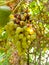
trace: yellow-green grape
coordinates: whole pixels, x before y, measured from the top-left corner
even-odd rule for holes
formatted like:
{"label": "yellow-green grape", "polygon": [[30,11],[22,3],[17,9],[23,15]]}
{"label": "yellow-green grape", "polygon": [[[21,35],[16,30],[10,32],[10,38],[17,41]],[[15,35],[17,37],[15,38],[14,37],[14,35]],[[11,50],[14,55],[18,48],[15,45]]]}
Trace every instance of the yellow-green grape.
{"label": "yellow-green grape", "polygon": [[27,35],[27,39],[30,40],[31,36],[29,35]]}
{"label": "yellow-green grape", "polygon": [[26,37],[23,37],[22,41],[25,42],[26,42]]}
{"label": "yellow-green grape", "polygon": [[27,26],[25,26],[24,25],[23,30],[26,31]]}
{"label": "yellow-green grape", "polygon": [[16,32],[16,34],[20,34],[18,33],[23,32],[23,28],[19,27],[17,27]]}
{"label": "yellow-green grape", "polygon": [[26,31],[24,31],[24,34],[27,38],[27,34],[28,35],[30,34]]}
{"label": "yellow-green grape", "polygon": [[34,41],[32,40],[36,39],[36,34],[32,34],[34,35],[31,35],[31,37],[30,41]]}
{"label": "yellow-green grape", "polygon": [[16,47],[18,51],[18,54],[21,55],[22,55],[23,51],[22,53],[21,42],[19,41],[16,42]]}
{"label": "yellow-green grape", "polygon": [[16,34],[14,37],[14,42],[16,43],[19,39],[19,34]]}
{"label": "yellow-green grape", "polygon": [[17,26],[17,25],[12,22],[14,21],[10,21],[4,28],[8,34],[8,36],[12,37],[15,33]]}
{"label": "yellow-green grape", "polygon": [[27,44],[30,45],[31,43],[30,39],[29,41],[28,39]]}
{"label": "yellow-green grape", "polygon": [[19,51],[21,47],[21,45],[20,41],[17,41],[16,43],[16,47]]}
{"label": "yellow-green grape", "polygon": [[10,16],[10,19],[14,20],[15,18],[13,14],[10,14],[9,18]]}
{"label": "yellow-green grape", "polygon": [[23,44],[22,45],[25,50],[27,47],[27,42],[25,41],[21,43]]}
{"label": "yellow-green grape", "polygon": [[23,39],[24,35],[23,34],[19,34],[19,39]]}
{"label": "yellow-green grape", "polygon": [[27,46],[27,42],[26,37],[23,37],[22,42],[23,49],[24,48],[28,47]]}
{"label": "yellow-green grape", "polygon": [[15,25],[13,21],[11,21],[4,27],[6,31],[7,30],[12,30],[10,31],[15,30],[13,29],[17,27],[16,23]]}

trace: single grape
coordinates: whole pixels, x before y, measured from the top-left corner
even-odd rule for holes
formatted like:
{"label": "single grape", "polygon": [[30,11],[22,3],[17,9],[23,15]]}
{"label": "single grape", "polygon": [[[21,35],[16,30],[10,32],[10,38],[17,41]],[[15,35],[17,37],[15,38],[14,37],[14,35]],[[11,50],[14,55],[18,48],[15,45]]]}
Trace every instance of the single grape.
{"label": "single grape", "polygon": [[20,34],[18,33],[23,32],[23,28],[19,27],[17,27],[16,31],[16,35],[17,33]]}

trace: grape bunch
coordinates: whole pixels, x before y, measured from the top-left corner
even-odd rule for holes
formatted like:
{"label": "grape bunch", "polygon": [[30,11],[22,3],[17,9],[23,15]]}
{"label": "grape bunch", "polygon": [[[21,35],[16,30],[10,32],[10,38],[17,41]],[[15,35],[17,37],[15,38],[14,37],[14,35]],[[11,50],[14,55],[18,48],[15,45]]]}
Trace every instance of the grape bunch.
{"label": "grape bunch", "polygon": [[23,12],[12,14],[11,13],[11,17],[10,15],[11,19],[9,23],[5,26],[5,30],[7,31],[9,39],[11,39],[11,40],[15,45],[18,51],[19,55],[24,55],[26,51],[26,50],[31,44],[36,37],[36,36],[33,25],[32,26],[32,22],[31,15],[29,13],[28,8],[26,8]]}

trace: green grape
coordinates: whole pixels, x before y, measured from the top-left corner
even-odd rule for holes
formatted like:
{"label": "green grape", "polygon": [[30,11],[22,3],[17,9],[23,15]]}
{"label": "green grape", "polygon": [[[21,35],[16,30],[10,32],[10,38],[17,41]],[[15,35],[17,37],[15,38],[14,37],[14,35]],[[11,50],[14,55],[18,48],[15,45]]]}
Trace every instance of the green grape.
{"label": "green grape", "polygon": [[23,37],[22,41],[25,42],[26,42],[26,37]]}
{"label": "green grape", "polygon": [[16,47],[18,51],[18,54],[21,55],[22,55],[23,51],[22,53],[22,47],[20,46],[22,46],[20,41],[17,41],[16,43]]}
{"label": "green grape", "polygon": [[25,26],[24,25],[23,30],[26,31],[27,26]]}
{"label": "green grape", "polygon": [[15,33],[17,27],[18,26],[14,24],[13,21],[10,21],[4,28],[7,32],[9,36],[13,36]]}
{"label": "green grape", "polygon": [[22,41],[22,45],[25,50],[27,48],[27,44],[25,40],[23,43]]}
{"label": "green grape", "polygon": [[27,42],[29,46],[31,43],[31,41],[29,40]]}
{"label": "green grape", "polygon": [[24,34],[26,36],[30,35],[29,34],[29,33],[25,31]]}
{"label": "green grape", "polygon": [[13,43],[15,43],[15,45],[18,40],[19,42],[19,35],[17,34],[15,35],[14,35],[13,39]]}
{"label": "green grape", "polygon": [[31,39],[29,40],[33,41],[36,37],[35,33],[34,35],[31,35]]}
{"label": "green grape", "polygon": [[16,32],[16,34],[18,34],[23,31],[23,28],[19,27],[17,27]]}
{"label": "green grape", "polygon": [[19,39],[23,39],[24,35],[23,34],[19,34]]}
{"label": "green grape", "polygon": [[17,41],[16,44],[17,49],[20,49],[21,47],[20,43],[21,45],[20,41]]}
{"label": "green grape", "polygon": [[12,29],[16,28],[16,26],[13,21],[10,21],[7,25],[10,30],[14,30]]}
{"label": "green grape", "polygon": [[10,22],[4,27],[6,31],[7,30],[12,30],[13,26],[13,24],[14,23]]}
{"label": "green grape", "polygon": [[30,41],[31,36],[29,35],[27,35],[27,39],[29,39]]}

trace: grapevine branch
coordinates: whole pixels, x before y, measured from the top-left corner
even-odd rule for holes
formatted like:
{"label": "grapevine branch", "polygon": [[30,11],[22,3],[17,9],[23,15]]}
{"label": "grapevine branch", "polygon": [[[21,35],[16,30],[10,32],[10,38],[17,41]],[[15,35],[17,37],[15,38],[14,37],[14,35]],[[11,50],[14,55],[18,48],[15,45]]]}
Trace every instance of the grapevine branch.
{"label": "grapevine branch", "polygon": [[18,7],[22,4],[23,0],[21,1],[20,1],[18,5],[17,5],[13,11],[13,14],[15,12]]}

